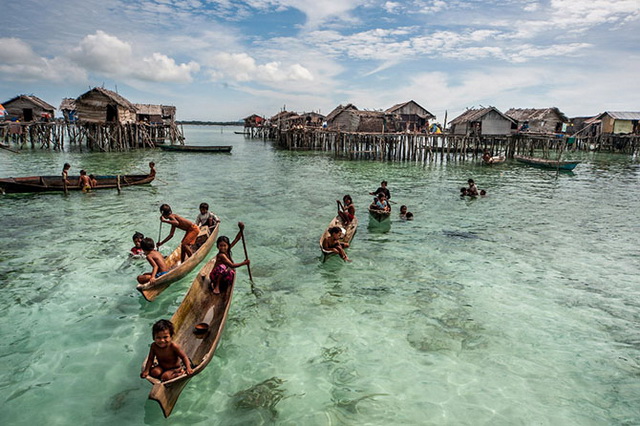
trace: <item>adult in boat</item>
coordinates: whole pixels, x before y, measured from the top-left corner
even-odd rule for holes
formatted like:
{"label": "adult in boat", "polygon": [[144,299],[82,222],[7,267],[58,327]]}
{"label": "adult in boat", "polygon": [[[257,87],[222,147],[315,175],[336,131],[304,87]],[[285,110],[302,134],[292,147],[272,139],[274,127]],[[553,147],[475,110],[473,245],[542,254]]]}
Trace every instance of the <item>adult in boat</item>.
{"label": "adult in boat", "polygon": [[387,181],[382,181],[379,188],[376,189],[376,191],[368,193],[371,195],[377,196],[378,194],[383,193],[388,201],[389,199],[390,201],[391,195],[389,190],[387,187]]}

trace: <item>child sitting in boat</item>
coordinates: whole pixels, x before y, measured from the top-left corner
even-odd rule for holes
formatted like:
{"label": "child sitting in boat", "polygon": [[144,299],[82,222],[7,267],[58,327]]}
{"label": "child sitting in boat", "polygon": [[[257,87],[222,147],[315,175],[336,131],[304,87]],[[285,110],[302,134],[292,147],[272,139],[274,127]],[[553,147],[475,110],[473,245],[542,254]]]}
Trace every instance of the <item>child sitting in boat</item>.
{"label": "child sitting in boat", "polygon": [[82,190],[82,192],[89,192],[91,189],[91,181],[85,170],[81,170],[80,172],[80,176],[78,180],[78,185]]}
{"label": "child sitting in boat", "polygon": [[351,261],[348,257],[344,249],[349,247],[349,244],[345,242],[341,242],[339,238],[342,238],[343,233],[343,229],[339,227],[335,226],[328,229],[329,235],[325,237],[322,243],[322,249],[327,252],[332,252],[338,254],[343,260],[347,261]]}
{"label": "child sitting in boat", "polygon": [[338,214],[342,220],[345,226],[348,226],[353,220],[355,216],[355,207],[352,200],[351,196],[347,194],[343,198],[343,204],[338,200],[336,200],[338,207]]}
{"label": "child sitting in boat", "polygon": [[147,260],[152,266],[152,271],[149,273],[140,274],[137,278],[138,283],[143,284],[147,283],[152,284],[154,283],[156,279],[169,272],[169,270],[162,254],[155,249],[155,244],[152,238],[147,237],[142,240],[140,244],[143,250]]}
{"label": "child sitting in boat", "polygon": [[161,214],[160,221],[172,225],[169,235],[162,241],[157,244],[157,248],[169,241],[174,235],[176,227],[186,232],[181,242],[181,262],[184,262],[186,258],[191,256],[193,254],[191,245],[195,243],[201,229],[194,223],[176,214],[173,214],[171,208],[168,204],[162,204],[160,207]]}
{"label": "child sitting in boat", "polygon": [[144,251],[141,246],[141,241],[145,238],[143,234],[139,232],[135,232],[132,238],[134,245],[131,249],[129,253],[133,256],[142,257],[144,256]]}
{"label": "child sitting in boat", "polygon": [[94,174],[90,174],[89,176],[90,184],[91,188],[96,188],[98,183],[97,179],[96,179]]}
{"label": "child sitting in boat", "polygon": [[149,162],[150,172],[149,170],[148,176],[150,177],[154,177],[154,179],[156,174],[155,163],[153,162]]}
{"label": "child sitting in boat", "polygon": [[214,227],[219,221],[219,218],[213,213],[209,211],[209,205],[206,203],[201,203],[199,207],[200,213],[196,218],[196,225],[199,226],[206,225],[210,227]]}
{"label": "child sitting in boat", "polygon": [[217,240],[216,244],[219,251],[216,255],[214,266],[209,276],[211,288],[214,294],[221,294],[221,284],[226,290],[226,286],[232,283],[235,275],[235,268],[250,264],[249,258],[239,263],[233,263],[231,250],[240,239],[244,228],[244,223],[240,222],[238,224],[240,230],[233,241],[234,242],[230,242],[229,238],[225,236],[220,236]]}
{"label": "child sitting in boat", "polygon": [[386,198],[385,194],[381,192],[381,193],[378,194],[377,199],[375,202],[375,208],[379,210],[382,210],[386,212],[391,211],[390,206]]}
{"label": "child sitting in boat", "polygon": [[[158,321],[153,325],[152,334],[154,342],[151,345],[146,364],[140,375],[141,378],[145,378],[150,375],[164,382],[182,375],[186,372],[187,376],[193,374],[190,362],[187,355],[179,345],[172,341],[175,331],[173,323],[163,319]],[[154,366],[154,360],[158,362]],[[182,360],[183,367],[180,362]]]}

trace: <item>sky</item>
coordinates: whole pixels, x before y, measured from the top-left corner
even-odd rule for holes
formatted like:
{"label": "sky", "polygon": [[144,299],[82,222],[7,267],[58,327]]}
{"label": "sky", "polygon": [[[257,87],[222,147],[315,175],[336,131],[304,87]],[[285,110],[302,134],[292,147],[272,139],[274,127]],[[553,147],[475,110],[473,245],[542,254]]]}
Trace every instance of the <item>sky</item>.
{"label": "sky", "polygon": [[412,99],[437,117],[437,122],[450,121],[468,108],[493,106],[504,112],[510,108],[538,108],[557,107],[569,117],[595,115],[604,111],[640,111],[640,0],[410,0],[402,1],[366,0],[73,0],[0,0],[3,29],[0,33],[0,103],[21,94],[33,94],[57,108],[64,97],[76,98],[95,86],[113,90],[134,103],[176,105],[178,120],[235,121],[253,114],[269,117],[283,110],[327,114],[338,105],[351,103],[364,110],[382,110]]}

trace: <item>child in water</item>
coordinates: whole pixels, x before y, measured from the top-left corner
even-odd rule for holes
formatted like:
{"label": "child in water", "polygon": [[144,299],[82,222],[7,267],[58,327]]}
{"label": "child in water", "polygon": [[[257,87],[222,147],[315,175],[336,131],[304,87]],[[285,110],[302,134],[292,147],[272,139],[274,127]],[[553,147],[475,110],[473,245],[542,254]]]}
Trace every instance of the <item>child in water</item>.
{"label": "child in water", "polygon": [[233,263],[231,249],[241,239],[244,226],[244,222],[239,222],[238,225],[240,230],[231,244],[229,238],[225,236],[218,237],[216,244],[219,251],[216,255],[214,266],[210,274],[211,288],[214,294],[220,294],[220,288],[222,283],[224,282],[225,286],[232,283],[235,275],[235,268],[250,264],[249,258],[239,263]]}
{"label": "child in water", "polygon": [[141,246],[141,243],[144,238],[143,234],[139,232],[135,232],[132,238],[134,245],[130,250],[130,254],[133,256],[137,256],[144,255],[144,251]]}
{"label": "child in water", "polygon": [[137,278],[138,283],[143,284],[148,283],[153,284],[155,280],[165,274],[169,271],[164,258],[161,253],[155,250],[155,244],[152,238],[147,237],[142,240],[140,244],[143,250],[147,260],[152,266],[152,271],[149,273],[140,274]]}
{"label": "child in water", "polygon": [[[190,362],[186,354],[180,346],[172,341],[173,336],[175,332],[173,322],[163,319],[158,321],[153,325],[152,334],[154,341],[151,345],[146,364],[140,375],[142,379],[150,375],[164,382],[182,375],[186,372],[187,376],[193,374]],[[158,361],[154,367],[154,360]],[[180,360],[184,366],[183,369]]]}

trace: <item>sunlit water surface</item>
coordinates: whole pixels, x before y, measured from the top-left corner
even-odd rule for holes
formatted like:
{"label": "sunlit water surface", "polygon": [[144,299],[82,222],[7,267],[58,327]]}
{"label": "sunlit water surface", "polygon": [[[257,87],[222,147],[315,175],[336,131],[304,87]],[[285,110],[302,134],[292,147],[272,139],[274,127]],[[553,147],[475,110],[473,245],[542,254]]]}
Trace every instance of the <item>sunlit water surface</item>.
{"label": "sunlit water surface", "polygon": [[[423,164],[341,160],[325,154],[279,151],[269,143],[245,139],[231,128],[185,126],[188,144],[233,144],[232,154],[170,153],[152,149],[123,153],[88,153],[71,147],[62,153],[36,149],[17,154],[0,150],[1,176],[59,174],[64,161],[95,174],[140,172],[151,159],[157,164],[158,179],[150,185],[91,193],[10,195],[0,198],[0,360],[0,425],[191,424],[250,425],[631,425],[640,423],[640,270],[639,257],[640,166],[635,158],[598,154],[576,154],[583,162],[570,174],[534,169],[514,162],[487,168],[474,161]],[[126,257],[134,230],[155,238],[169,230],[159,228],[158,205],[168,202],[177,213],[194,219],[203,200],[222,218],[221,234],[234,238],[239,220],[244,221],[254,283],[265,293],[258,299],[252,294],[246,269],[239,270],[235,297],[221,343],[207,369],[186,386],[168,422],[155,402],[146,399],[151,385],[138,376],[151,340],[151,324],[174,313],[199,268],[148,304],[135,289],[135,275],[150,268],[145,262],[130,263]],[[335,213],[336,200],[348,192],[355,199],[360,226],[348,254],[354,262],[320,261],[318,238]],[[368,226],[368,193],[388,179],[393,200],[415,213],[414,222],[401,222],[394,212],[390,229]],[[461,199],[457,192],[470,176],[490,194],[485,198]],[[165,248],[165,254],[179,243],[181,232]],[[245,257],[241,246],[235,246],[235,261]]]}

